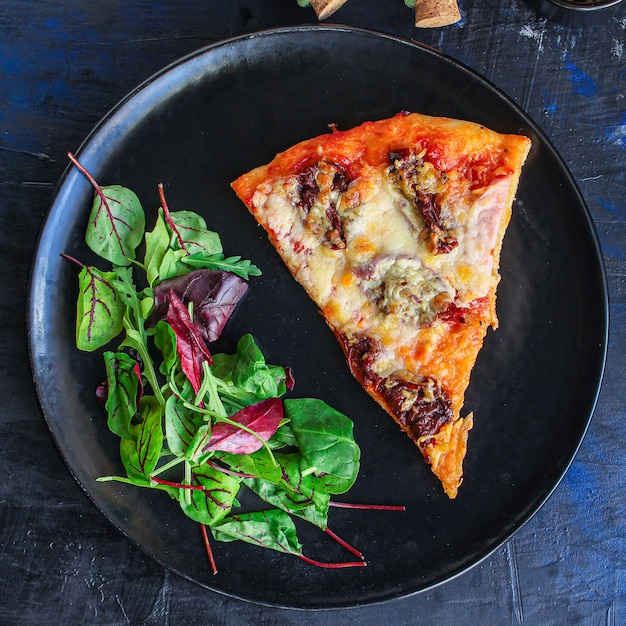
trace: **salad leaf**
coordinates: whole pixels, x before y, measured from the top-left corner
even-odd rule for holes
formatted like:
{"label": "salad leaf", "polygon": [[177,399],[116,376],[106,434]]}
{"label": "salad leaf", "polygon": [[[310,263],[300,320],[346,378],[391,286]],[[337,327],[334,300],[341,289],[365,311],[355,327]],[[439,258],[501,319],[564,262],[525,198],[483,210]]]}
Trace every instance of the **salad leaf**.
{"label": "salad leaf", "polygon": [[173,370],[177,363],[176,342],[176,334],[170,325],[164,321],[159,321],[156,326],[154,336],[155,347],[160,351],[162,358],[159,368],[161,374],[166,375]]}
{"label": "salad leaf", "polygon": [[298,540],[295,524],[286,513],[277,509],[262,511],[230,516],[221,523],[210,528],[214,538],[220,541],[229,541],[240,540],[251,544],[289,554],[298,555],[302,554],[302,546]]}
{"label": "salad leaf", "polygon": [[103,272],[94,267],[83,266],[79,274],[79,296],[77,306],[76,344],[79,349],[86,351],[93,351],[105,345],[121,333],[123,326],[123,318],[126,306],[116,290],[114,282],[117,277],[116,272]]}
{"label": "salad leaf", "polygon": [[203,423],[203,418],[183,405],[176,396],[172,395],[166,401],[164,416],[165,418],[165,434],[169,451],[176,456],[184,456],[186,452],[189,448],[198,430]]}
{"label": "salad leaf", "polygon": [[176,350],[183,371],[193,386],[194,391],[198,391],[201,385],[203,366],[203,361],[212,362],[212,357],[202,337],[197,325],[193,322],[186,307],[174,292],[170,290],[167,317],[168,323],[176,335]]}
{"label": "salad leaf", "polygon": [[209,442],[211,438],[212,430],[210,424],[204,423],[199,426],[185,454],[186,458],[195,465],[201,465],[205,462],[212,456],[211,451],[207,450]]}
{"label": "salad leaf", "polygon": [[108,351],[104,353],[106,377],[107,382],[106,386],[107,396],[105,404],[108,417],[108,428],[122,439],[135,440],[136,435],[132,422],[138,409],[141,380],[138,371],[137,361],[123,352],[116,353]]}
{"label": "salad leaf", "polygon": [[144,266],[149,285],[151,286],[169,276],[163,276],[163,267],[165,254],[170,248],[170,242],[171,236],[166,224],[162,208],[159,208],[155,225],[152,231],[145,233],[145,247]]}
{"label": "salad leaf", "polygon": [[284,511],[300,517],[313,524],[323,529],[327,526],[327,517],[330,495],[328,491],[318,487],[316,479],[310,474],[302,476],[302,458],[299,453],[283,454],[277,453],[275,457],[281,468],[281,478],[277,484],[262,478],[246,479],[244,483],[264,501]]}
{"label": "salad leaf", "polygon": [[325,487],[330,493],[337,494],[344,493],[353,485],[358,475],[360,456],[360,450],[353,437],[353,424],[349,418],[319,399],[303,398],[305,399],[288,399],[284,401],[285,413],[290,420],[290,425],[303,457],[310,466],[316,468],[316,475],[323,475]]}
{"label": "salad leaf", "polygon": [[286,384],[287,374],[284,367],[267,364],[264,356],[251,334],[244,334],[238,342],[236,352],[233,356],[221,353],[214,355],[213,372],[220,378],[235,388],[233,395],[238,396],[240,391],[245,391],[260,399],[283,396],[287,389]]}
{"label": "salad leaf", "polygon": [[236,275],[246,280],[251,276],[260,276],[262,271],[248,260],[242,260],[241,256],[235,256],[227,257],[223,254],[212,254],[208,256],[196,253],[188,255],[181,259],[184,264],[194,268],[202,268],[225,271]]}
{"label": "salad leaf", "polygon": [[205,220],[195,212],[187,211],[179,211],[170,213],[171,219],[175,226],[175,230],[178,237],[173,239],[172,247],[178,245],[186,251],[186,255],[200,254],[206,256],[222,253],[222,246],[220,238],[218,234],[208,230]]}
{"label": "salad leaf", "polygon": [[210,451],[222,451],[237,454],[250,454],[260,449],[264,441],[268,441],[276,431],[283,417],[283,404],[278,398],[269,398],[256,404],[245,407],[230,417],[228,422],[218,421],[213,428],[211,438],[205,450]]}
{"label": "salad leaf", "polygon": [[216,470],[207,465],[197,468],[193,471],[193,484],[201,487],[203,489],[179,489],[179,503],[184,513],[193,520],[211,527],[221,521],[230,511],[232,507],[236,502],[236,496],[240,487],[240,479]]}
{"label": "salad leaf", "polygon": [[145,224],[145,215],[139,199],[133,191],[119,185],[112,185],[107,187],[97,187],[85,237],[87,245],[98,255],[116,265],[125,266],[135,259],[135,250],[143,239]]}
{"label": "salad leaf", "polygon": [[161,425],[161,413],[159,403],[152,397],[146,397],[141,407],[142,419],[135,428],[135,439],[122,439],[120,443],[120,455],[129,479],[139,485],[145,485],[149,483],[150,476],[158,461],[163,441],[163,435]]}
{"label": "salad leaf", "polygon": [[245,294],[248,287],[246,282],[238,276],[220,271],[202,269],[191,272],[183,276],[166,280],[157,285],[153,290],[154,308],[149,320],[149,325],[155,325],[157,321],[166,317],[169,304],[170,293],[174,293],[184,304],[192,303],[194,321],[198,323],[199,329],[205,341],[210,342],[216,341],[239,301]]}
{"label": "salad leaf", "polygon": [[258,451],[249,454],[223,453],[217,452],[214,456],[215,459],[220,461],[225,464],[232,470],[242,475],[242,477],[257,477],[266,480],[275,484],[280,481],[282,474],[281,467],[276,461],[273,455],[265,447],[261,447]]}
{"label": "salad leaf", "polygon": [[[326,528],[331,494],[343,492],[353,484],[358,472],[360,452],[353,438],[351,420],[318,399],[281,399],[295,384],[290,368],[269,364],[252,334],[240,337],[235,354],[211,353],[208,344],[217,340],[248,286],[245,280],[261,273],[256,266],[238,256],[225,257],[218,234],[208,230],[204,218],[190,211],[170,212],[159,184],[161,202],[153,229],[146,233],[144,212],[135,194],[119,186],[102,187],[71,157],[97,190],[86,238],[91,248],[114,267],[109,271],[85,266],[66,255],[62,255],[80,266],[76,337],[78,348],[92,351],[103,347],[123,332],[117,351],[104,351],[105,382],[95,391],[106,408],[108,428],[120,438],[120,459],[127,476],[102,476],[99,481],[115,480],[168,493],[187,516],[201,524],[210,563],[214,567],[206,528],[220,541],[241,540],[297,556],[310,563],[324,567],[360,566],[364,562],[327,564],[304,557],[291,516],[298,517],[322,529],[356,555],[360,554]],[[270,506],[270,510],[232,514],[242,487],[251,491]],[[144,264],[131,262],[142,240],[145,245]],[[146,274],[136,282],[149,285],[139,292],[134,276],[142,269]]]}

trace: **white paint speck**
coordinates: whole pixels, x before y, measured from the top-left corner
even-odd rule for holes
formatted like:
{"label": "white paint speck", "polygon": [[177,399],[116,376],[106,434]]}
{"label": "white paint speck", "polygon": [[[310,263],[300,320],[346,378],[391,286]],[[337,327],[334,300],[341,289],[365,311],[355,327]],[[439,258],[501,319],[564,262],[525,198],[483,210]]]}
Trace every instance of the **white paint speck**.
{"label": "white paint speck", "polygon": [[620,40],[616,39],[612,41],[612,46],[611,50],[614,56],[618,58],[618,59],[622,59],[624,52],[624,42]]}
{"label": "white paint speck", "polygon": [[528,39],[534,40],[538,45],[538,51],[543,51],[543,42],[544,30],[535,29],[531,24],[524,24],[519,31],[519,35]]}
{"label": "white paint speck", "polygon": [[620,124],[622,125],[617,125],[609,129],[607,136],[608,140],[617,145],[626,146],[626,124]]}

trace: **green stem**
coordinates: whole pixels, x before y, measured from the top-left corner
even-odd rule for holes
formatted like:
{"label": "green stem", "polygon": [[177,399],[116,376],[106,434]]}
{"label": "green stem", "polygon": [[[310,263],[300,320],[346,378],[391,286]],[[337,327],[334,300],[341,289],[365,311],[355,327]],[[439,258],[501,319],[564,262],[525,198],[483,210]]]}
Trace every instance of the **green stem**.
{"label": "green stem", "polygon": [[156,476],[176,466],[186,459],[183,457],[177,457],[166,463],[160,467],[155,469],[150,476]]}
{"label": "green stem", "polygon": [[[191,466],[189,462],[185,458],[185,466],[184,464],[185,472],[185,484],[191,485],[191,478],[192,480],[191,471]],[[183,496],[186,504],[188,507],[191,503],[191,495],[190,490],[186,489],[185,488]]]}

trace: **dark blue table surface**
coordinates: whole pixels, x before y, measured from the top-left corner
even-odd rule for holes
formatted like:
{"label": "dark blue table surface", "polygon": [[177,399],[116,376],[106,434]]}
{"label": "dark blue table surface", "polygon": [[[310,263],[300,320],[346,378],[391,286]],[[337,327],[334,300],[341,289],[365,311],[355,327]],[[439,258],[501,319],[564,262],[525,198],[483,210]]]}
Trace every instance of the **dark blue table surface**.
{"label": "dark blue table surface", "polygon": [[217,40],[266,28],[316,22],[313,10],[298,7],[295,0],[148,0],[96,2],[69,0],[58,3],[6,0],[0,6],[0,242],[2,298],[0,333],[0,624],[255,624],[418,623],[461,624],[626,624],[626,517],[624,513],[626,369],[625,297],[626,257],[626,10],[591,26],[562,26],[538,16],[531,5],[521,0],[459,0],[463,20],[454,26],[423,30],[414,28],[411,11],[399,0],[351,0],[329,21],[381,31],[431,45],[482,74],[513,99],[541,126],[566,161],[586,200],[598,232],[608,276],[611,324],[606,371],[590,428],[569,471],[546,505],[502,547],[468,572],[430,591],[382,604],[348,610],[316,613],[267,608],[222,597],[164,570],[121,536],[85,497],[61,459],[43,421],[31,381],[24,320],[30,267],[38,232],[66,162],[66,152],[76,150],[98,120],[128,92],[170,62]]}

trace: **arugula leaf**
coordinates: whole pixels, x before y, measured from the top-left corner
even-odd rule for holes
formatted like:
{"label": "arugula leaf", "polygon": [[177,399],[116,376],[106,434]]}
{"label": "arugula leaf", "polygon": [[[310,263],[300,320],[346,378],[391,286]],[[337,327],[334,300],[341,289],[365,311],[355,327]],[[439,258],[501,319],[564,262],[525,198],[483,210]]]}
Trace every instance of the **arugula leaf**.
{"label": "arugula leaf", "polygon": [[206,256],[203,254],[193,253],[181,259],[184,264],[194,268],[201,268],[217,270],[222,270],[237,275],[246,280],[251,276],[260,276],[262,273],[259,268],[248,260],[242,260],[241,256],[233,256],[227,257],[223,254],[213,254]]}

